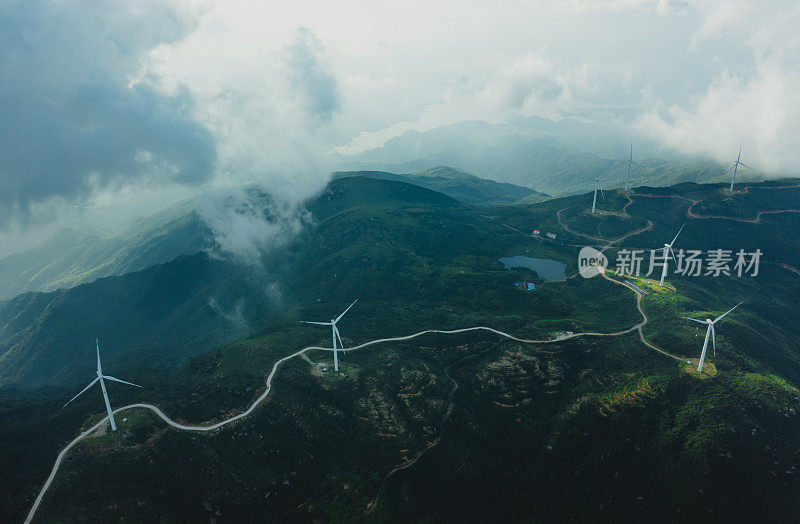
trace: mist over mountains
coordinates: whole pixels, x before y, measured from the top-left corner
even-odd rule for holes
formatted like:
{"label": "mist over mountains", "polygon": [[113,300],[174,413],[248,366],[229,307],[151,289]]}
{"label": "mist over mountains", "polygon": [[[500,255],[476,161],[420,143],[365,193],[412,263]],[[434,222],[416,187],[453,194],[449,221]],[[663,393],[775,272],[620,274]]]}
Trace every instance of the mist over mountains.
{"label": "mist over mountains", "polygon": [[[592,189],[594,177],[602,177],[601,186],[607,188],[623,187],[625,180],[625,169],[633,146],[633,160],[643,167],[634,167],[630,177],[631,185],[665,186],[683,182],[714,182],[723,180],[727,167],[705,157],[686,155],[645,137],[628,135],[619,128],[569,119],[555,121],[533,116],[511,116],[506,123],[492,124],[484,121],[464,122],[440,127],[424,132],[410,131],[389,140],[381,147],[338,157],[335,162],[342,170],[380,170],[398,173],[416,173],[443,164],[484,178],[526,186],[558,197]],[[755,173],[743,173],[744,177],[757,180],[765,176]]]}

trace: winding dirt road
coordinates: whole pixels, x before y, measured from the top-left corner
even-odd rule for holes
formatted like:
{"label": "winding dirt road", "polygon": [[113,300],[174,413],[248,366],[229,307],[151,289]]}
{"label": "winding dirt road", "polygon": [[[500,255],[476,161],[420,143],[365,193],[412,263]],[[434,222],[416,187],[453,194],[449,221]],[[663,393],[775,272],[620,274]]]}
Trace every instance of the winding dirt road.
{"label": "winding dirt road", "polygon": [[[737,222],[757,224],[762,222],[762,215],[770,214],[793,213],[800,213],[800,209],[788,208],[789,209],[769,210],[759,211],[755,218],[742,218],[719,215],[704,215],[696,213],[692,210],[694,206],[705,200],[697,200],[686,197],[682,195],[656,195],[640,193],[635,193],[628,196],[629,202],[623,207],[624,212],[633,201],[630,197],[655,198],[672,198],[684,200],[691,202],[686,211],[686,217],[693,219],[707,219],[728,220]],[[783,187],[755,188],[756,189],[785,189],[799,187],[797,186],[781,186]],[[740,194],[745,194],[749,191],[745,191]]]}
{"label": "winding dirt road", "polygon": [[640,228],[625,234],[615,239],[610,239],[602,237],[597,237],[578,232],[570,228],[563,220],[561,213],[569,208],[563,208],[557,212],[557,219],[560,226],[566,231],[574,235],[606,243],[605,248],[607,248],[626,239],[631,237],[653,229],[654,225],[651,220],[647,219],[647,224]]}

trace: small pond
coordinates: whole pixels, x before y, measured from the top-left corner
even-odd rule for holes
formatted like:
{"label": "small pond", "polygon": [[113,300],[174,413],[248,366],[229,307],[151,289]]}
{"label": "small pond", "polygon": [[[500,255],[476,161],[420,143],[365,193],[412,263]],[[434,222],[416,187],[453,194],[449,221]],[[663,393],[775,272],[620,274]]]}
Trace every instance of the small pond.
{"label": "small pond", "polygon": [[557,281],[561,281],[565,280],[565,272],[567,265],[559,261],[551,259],[546,259],[523,256],[514,256],[512,257],[500,258],[499,261],[504,264],[505,268],[508,269],[520,267],[534,270],[539,276],[546,280]]}

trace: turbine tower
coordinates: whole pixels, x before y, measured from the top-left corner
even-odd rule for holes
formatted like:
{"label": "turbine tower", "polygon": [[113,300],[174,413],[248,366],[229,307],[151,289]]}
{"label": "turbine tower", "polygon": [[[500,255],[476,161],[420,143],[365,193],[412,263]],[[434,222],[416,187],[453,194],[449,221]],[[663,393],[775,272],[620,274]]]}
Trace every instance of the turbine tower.
{"label": "turbine tower", "polygon": [[670,243],[664,244],[663,252],[664,262],[660,283],[660,287],[664,285],[664,280],[667,272],[668,258],[669,253],[675,261],[677,266],[677,261],[672,247],[674,243],[677,239],[680,233],[685,225],[685,222],[681,227],[678,232]]}
{"label": "turbine tower", "polygon": [[627,193],[629,185],[629,176],[632,166],[636,166],[641,167],[641,165],[637,163],[632,160],[632,144],[631,144],[629,161],[626,166],[626,170],[625,187],[624,189]]}
{"label": "turbine tower", "polygon": [[65,404],[62,409],[77,398],[91,387],[97,382],[99,381],[102,391],[112,430],[113,432],[117,429],[104,381],[105,379],[122,383],[141,388],[142,386],[128,382],[122,380],[111,376],[103,375],[99,351],[99,342],[96,338],[97,358],[97,377],[82,390]]}
{"label": "turbine tower", "polygon": [[716,356],[715,343],[715,330],[714,325],[720,320],[743,303],[741,302],[720,316],[713,320],[709,319],[703,320],[699,320],[687,317],[682,317],[684,318],[708,326],[703,346],[698,368],[698,372],[701,372],[704,362],[710,334],[711,335],[714,354]]}
{"label": "turbine tower", "polygon": [[734,186],[735,178],[738,168],[739,164],[740,165],[748,169],[752,169],[748,166],[740,161],[741,155],[741,144],[739,150],[737,159],[734,163],[726,172],[733,170],[732,178],[730,187],[730,191],[732,194]]}
{"label": "turbine tower", "polygon": [[[597,192],[599,188],[599,184],[600,178],[595,176],[594,181],[594,193],[591,213],[593,214],[595,213],[596,205],[596,200]],[[604,200],[604,195],[602,189],[600,188],[601,195]]]}
{"label": "turbine tower", "polygon": [[348,308],[337,317],[329,322],[323,322],[301,321],[303,323],[319,325],[330,325],[332,328],[332,335],[334,359],[334,363],[335,371],[338,371],[337,339],[342,349],[344,349],[342,340],[338,329],[336,325],[339,320],[350,310],[357,301],[357,298]]}

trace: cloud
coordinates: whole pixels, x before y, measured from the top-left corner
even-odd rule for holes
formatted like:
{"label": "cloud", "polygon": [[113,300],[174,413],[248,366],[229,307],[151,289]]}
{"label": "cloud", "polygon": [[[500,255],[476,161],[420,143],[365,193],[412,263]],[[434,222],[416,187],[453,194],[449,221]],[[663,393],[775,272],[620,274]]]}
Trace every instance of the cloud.
{"label": "cloud", "polygon": [[340,108],[340,95],[336,79],[329,69],[324,57],[325,47],[310,29],[301,26],[296,32],[294,39],[285,48],[285,69],[288,82],[298,102],[313,124],[330,122],[334,115]]}
{"label": "cloud", "polygon": [[48,210],[54,199],[87,206],[128,192],[133,202],[145,191],[195,191],[195,184],[218,186],[261,182],[273,193],[296,203],[316,192],[327,180],[335,150],[356,151],[377,146],[407,130],[423,130],[466,120],[500,122],[515,113],[557,118],[572,114],[601,121],[631,135],[642,133],[678,148],[727,160],[742,139],[744,154],[759,168],[785,170],[789,151],[796,149],[798,42],[797,2],[761,1],[574,0],[485,3],[477,1],[357,2],[351,7],[301,0],[280,8],[243,0],[202,0],[203,12],[188,11],[183,0],[141,0],[133,4],[107,0],[62,2],[35,0],[0,3],[0,221]]}
{"label": "cloud", "polygon": [[255,186],[244,188],[218,190],[202,197],[198,212],[212,232],[215,245],[212,255],[233,260],[256,269],[261,269],[263,255],[289,242],[311,219],[307,211],[284,198],[277,199],[260,188]]}
{"label": "cloud", "polygon": [[236,300],[231,311],[227,312],[220,306],[216,298],[210,296],[208,303],[210,308],[216,313],[221,316],[239,330],[244,331],[249,330],[249,323],[244,314],[244,300],[240,299]]}
{"label": "cloud", "polygon": [[192,97],[184,90],[168,96],[156,90],[140,75],[150,49],[182,39],[194,26],[192,14],[172,5],[153,1],[122,3],[111,0],[60,2],[35,0],[0,2],[0,67],[3,76],[0,92],[0,227],[14,220],[25,220],[33,207],[55,198],[70,201],[81,201],[97,191],[116,189],[149,182],[195,184],[212,176],[216,153],[214,139],[206,128],[191,117]]}
{"label": "cloud", "polygon": [[800,23],[800,6],[784,2],[767,2],[757,8],[743,3],[731,4],[703,3],[701,7],[706,10],[704,22],[695,34],[694,45],[714,45],[736,34],[738,46],[752,55],[752,65],[724,69],[703,92],[684,103],[657,106],[643,113],[638,120],[639,129],[682,151],[708,155],[725,164],[732,163],[741,144],[743,161],[766,173],[786,176],[800,174],[795,155],[800,148],[800,39],[795,31]]}
{"label": "cloud", "polygon": [[494,99],[496,104],[503,109],[521,110],[527,106],[553,103],[567,93],[566,81],[564,77],[544,54],[544,49],[536,52],[530,52],[500,72],[499,79],[489,84],[485,91],[485,96],[490,99]]}

